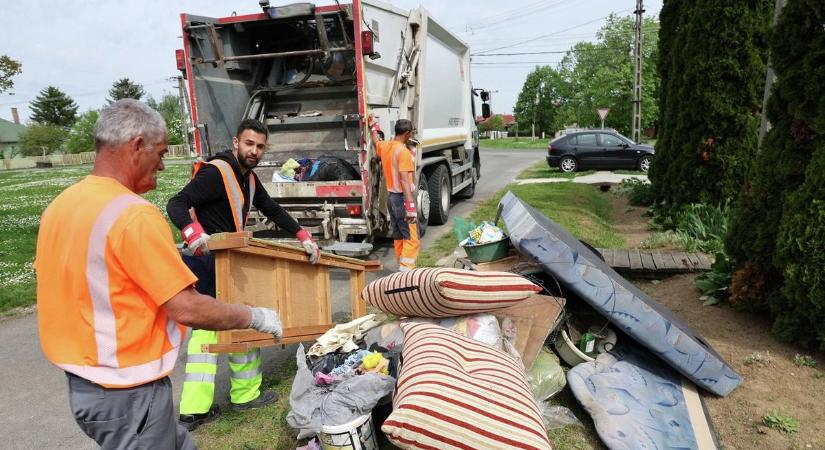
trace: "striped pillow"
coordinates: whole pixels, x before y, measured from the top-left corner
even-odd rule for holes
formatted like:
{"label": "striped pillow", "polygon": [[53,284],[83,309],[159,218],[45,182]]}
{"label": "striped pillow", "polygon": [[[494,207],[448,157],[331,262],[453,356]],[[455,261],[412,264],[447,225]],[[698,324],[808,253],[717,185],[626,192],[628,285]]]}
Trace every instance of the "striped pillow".
{"label": "striped pillow", "polygon": [[362,295],[366,302],[386,312],[400,316],[438,318],[451,317],[492,311],[511,306],[542,290],[541,288],[518,274],[503,272],[483,272],[446,268],[420,268],[411,271],[395,273],[372,282],[363,290]]}
{"label": "striped pillow", "polygon": [[405,335],[403,360],[393,401],[394,410],[382,425],[382,430],[394,445],[407,449],[485,449],[531,449],[552,450],[551,445],[542,422],[540,413],[520,364],[507,354],[433,324],[408,322],[401,325]]}

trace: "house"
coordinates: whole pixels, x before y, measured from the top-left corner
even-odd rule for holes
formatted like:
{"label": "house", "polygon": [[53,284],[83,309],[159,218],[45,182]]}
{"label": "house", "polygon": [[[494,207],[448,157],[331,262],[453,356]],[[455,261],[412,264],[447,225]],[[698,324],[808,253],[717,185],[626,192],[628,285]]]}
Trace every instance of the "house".
{"label": "house", "polygon": [[482,124],[485,124],[493,120],[494,117],[500,117],[503,119],[504,127],[504,131],[510,131],[513,126],[514,126],[516,121],[514,115],[504,114],[505,115],[497,114],[485,119],[482,117],[477,117],[476,121],[479,128],[483,128]]}
{"label": "house", "polygon": [[20,148],[19,146],[20,136],[27,128],[23,125],[9,121],[0,118],[0,157],[5,158],[9,158],[17,154]]}

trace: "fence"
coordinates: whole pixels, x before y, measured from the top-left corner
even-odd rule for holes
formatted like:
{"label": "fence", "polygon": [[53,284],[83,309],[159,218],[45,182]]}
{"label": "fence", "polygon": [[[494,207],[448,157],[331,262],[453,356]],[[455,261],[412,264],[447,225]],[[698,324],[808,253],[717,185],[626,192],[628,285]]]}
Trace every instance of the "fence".
{"label": "fence", "polygon": [[[54,154],[44,157],[29,157],[6,159],[0,159],[0,170],[22,169],[33,168],[37,167],[38,163],[49,163],[53,166],[66,166],[88,164],[94,163],[96,152],[83,152],[74,154]],[[187,158],[192,157],[191,152],[187,149],[185,145],[170,145],[165,158]]]}

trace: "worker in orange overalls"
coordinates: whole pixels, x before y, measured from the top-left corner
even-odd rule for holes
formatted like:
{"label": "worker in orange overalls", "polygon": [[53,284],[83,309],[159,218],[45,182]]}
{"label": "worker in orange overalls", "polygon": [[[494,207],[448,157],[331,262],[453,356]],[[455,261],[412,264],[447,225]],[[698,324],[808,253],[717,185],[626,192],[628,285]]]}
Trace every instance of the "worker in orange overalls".
{"label": "worker in orange overalls", "polygon": [[371,115],[368,122],[378,158],[381,160],[388,193],[389,209],[393,219],[393,234],[395,251],[399,266],[399,271],[403,272],[415,269],[420,247],[420,242],[416,222],[418,216],[415,199],[415,157],[414,150],[408,144],[411,140],[414,133],[411,121],[407,119],[399,119],[395,125],[395,137],[388,141],[380,140],[380,128]]}
{"label": "worker in orange overalls", "polygon": [[283,328],[275,310],[222,303],[195,290],[196,277],[181,260],[165,218],[157,207],[140,196],[157,186],[157,171],[164,169],[163,156],[167,151],[167,130],[161,114],[133,99],[122,99],[101,110],[95,129],[96,159],[90,175],[60,193],[43,212],[38,233],[34,267],[37,274],[37,309],[41,345],[46,358],[67,374],[71,412],[82,431],[103,448],[196,449],[189,432],[175,421],[172,389],[168,375],[173,369],[188,326],[213,330],[250,328],[279,337]]}

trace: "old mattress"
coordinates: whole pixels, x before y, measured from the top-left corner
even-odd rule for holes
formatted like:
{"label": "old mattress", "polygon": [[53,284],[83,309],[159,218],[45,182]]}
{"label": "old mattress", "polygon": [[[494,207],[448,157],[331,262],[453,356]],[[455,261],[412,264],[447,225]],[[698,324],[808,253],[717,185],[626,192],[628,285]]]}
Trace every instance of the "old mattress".
{"label": "old mattress", "polygon": [[513,243],[520,251],[535,260],[566,289],[571,291],[609,319],[614,324],[648,350],[702,388],[721,396],[727,395],[741,383],[741,379],[714,349],[693,330],[667,309],[630,283],[608,266],[595,254],[560,226],[520,200],[512,192],[508,192],[501,201],[503,218]]}

